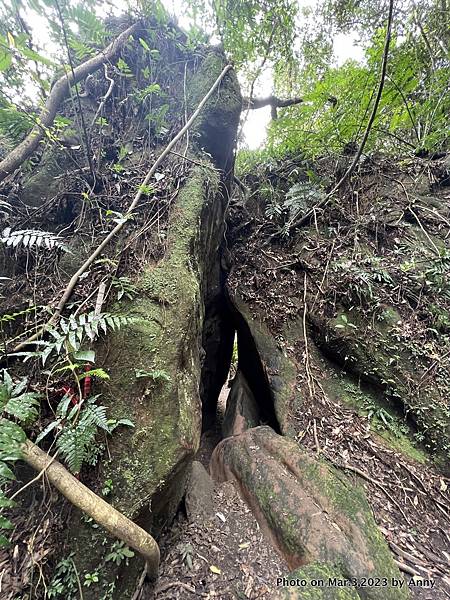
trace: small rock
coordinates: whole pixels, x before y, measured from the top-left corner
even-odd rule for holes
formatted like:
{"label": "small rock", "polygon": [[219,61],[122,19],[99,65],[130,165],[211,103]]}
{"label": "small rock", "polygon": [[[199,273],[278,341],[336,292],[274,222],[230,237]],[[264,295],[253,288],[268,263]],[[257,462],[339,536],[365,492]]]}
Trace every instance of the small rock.
{"label": "small rock", "polygon": [[185,500],[185,504],[188,520],[192,522],[197,520],[202,521],[213,517],[214,513],[213,500],[214,484],[210,476],[201,463],[197,461],[193,461],[189,478],[186,490]]}

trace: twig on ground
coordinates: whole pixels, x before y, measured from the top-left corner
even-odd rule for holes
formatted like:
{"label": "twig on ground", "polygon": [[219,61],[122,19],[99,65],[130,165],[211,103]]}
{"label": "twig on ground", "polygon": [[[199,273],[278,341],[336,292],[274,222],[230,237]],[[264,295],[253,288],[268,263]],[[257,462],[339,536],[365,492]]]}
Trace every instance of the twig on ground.
{"label": "twig on ground", "polygon": [[360,469],[352,466],[346,463],[343,465],[337,465],[338,467],[346,469],[351,471],[358,475],[370,483],[376,486],[383,491],[383,492],[388,498],[398,509],[407,523],[411,525],[411,523],[404,511],[400,505],[392,496],[381,483],[374,479],[369,475]]}

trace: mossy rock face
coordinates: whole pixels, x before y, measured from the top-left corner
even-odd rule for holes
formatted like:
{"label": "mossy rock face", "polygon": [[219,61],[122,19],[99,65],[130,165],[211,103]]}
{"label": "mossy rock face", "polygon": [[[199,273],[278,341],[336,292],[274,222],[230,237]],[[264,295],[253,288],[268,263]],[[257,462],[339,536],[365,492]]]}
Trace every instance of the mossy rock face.
{"label": "mossy rock face", "polygon": [[283,588],[276,598],[278,600],[359,600],[360,597],[354,588],[345,584],[346,580],[338,570],[331,565],[318,562],[314,562],[296,570],[285,576],[280,584]]}
{"label": "mossy rock face", "polygon": [[[335,317],[329,318],[315,314],[310,315],[315,340],[324,353],[350,372],[376,387],[395,403],[405,411],[425,437],[426,444],[442,457],[449,455],[450,443],[450,417],[444,399],[440,397],[437,388],[429,387],[425,390],[421,385],[421,378],[426,372],[426,368],[420,369],[415,366],[410,348],[396,339],[393,329],[397,318],[394,308],[389,314],[391,319],[378,323],[369,323],[355,311],[346,311],[342,308]],[[359,331],[367,331],[368,326],[372,328],[371,344],[361,338]]]}
{"label": "mossy rock face", "polygon": [[[223,79],[216,93],[210,98],[195,124],[193,128],[193,137],[197,139],[197,146],[203,149],[213,157],[214,162],[227,172],[234,162],[234,155],[230,151],[234,146],[242,105],[242,97],[237,79],[233,71],[229,71]],[[212,81],[219,76],[227,62],[222,50],[218,47],[210,50],[202,62],[199,68],[189,81],[189,93],[188,102],[192,113],[211,87]]]}
{"label": "mossy rock face", "polygon": [[105,465],[105,476],[112,479],[116,492],[113,504],[133,519],[145,507],[156,490],[164,486],[177,466],[196,451],[199,443],[201,423],[201,407],[199,395],[200,352],[199,339],[202,329],[204,310],[201,292],[204,268],[201,259],[201,233],[198,226],[207,195],[214,196],[218,189],[217,175],[211,170],[198,168],[179,196],[169,227],[168,250],[164,259],[155,267],[146,267],[138,281],[136,298],[119,306],[117,310],[136,319],[108,339],[106,368],[112,376],[105,389],[113,418],[128,416],[136,426],[132,431],[126,428],[116,434],[110,445],[112,460],[111,465]]}
{"label": "mossy rock face", "polygon": [[[376,524],[362,488],[353,484],[343,475],[325,462],[311,456],[294,441],[278,435],[268,426],[251,429],[239,435],[225,439],[216,447],[211,460],[211,467],[214,477],[220,481],[234,481],[243,497],[252,509],[264,532],[278,549],[292,570],[316,561],[332,564],[344,579],[378,577],[400,580],[401,576],[392,559],[391,553]],[[389,587],[365,587],[358,590],[360,597],[366,600],[399,600],[409,598],[408,590]]]}
{"label": "mossy rock face", "polygon": [[[111,459],[102,461],[102,475],[96,490],[98,494],[105,480],[110,480],[112,489],[108,499],[120,511],[154,533],[174,515],[184,493],[188,468],[199,444],[201,430],[200,371],[201,337],[204,318],[204,296],[206,292],[208,269],[206,261],[216,247],[221,231],[214,220],[203,219],[204,229],[199,227],[203,214],[219,190],[218,173],[210,168],[195,168],[178,198],[170,219],[166,255],[158,265],[145,267],[136,283],[136,298],[118,303],[113,312],[129,315],[133,320],[118,331],[110,334],[104,347],[99,349],[97,362],[110,373],[110,380],[103,385],[102,398],[112,419],[128,418],[134,423],[134,428],[120,427],[108,442]],[[91,572],[110,548],[104,544],[102,534],[88,529],[77,519],[73,524],[71,549],[75,549],[77,567],[81,573]],[[117,598],[131,598],[132,580],[138,575],[139,563],[134,561],[125,571],[121,566],[120,585],[116,588]],[[86,598],[97,598],[98,590],[89,588]],[[92,550],[86,555],[85,547]]]}

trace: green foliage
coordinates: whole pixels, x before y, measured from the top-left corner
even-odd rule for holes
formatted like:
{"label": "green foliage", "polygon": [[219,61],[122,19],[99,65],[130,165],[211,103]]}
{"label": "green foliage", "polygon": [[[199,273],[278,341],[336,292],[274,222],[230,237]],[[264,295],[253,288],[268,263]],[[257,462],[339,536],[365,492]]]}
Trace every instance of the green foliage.
{"label": "green foliage", "polygon": [[[15,462],[21,458],[21,444],[25,441],[26,437],[22,427],[34,421],[38,414],[39,396],[36,392],[28,391],[28,378],[23,378],[15,383],[5,368],[2,372],[2,379],[0,383],[0,530],[7,530],[12,528],[12,524],[2,513],[4,508],[9,508],[12,504],[6,495],[6,489],[11,481],[16,478],[11,467]],[[7,537],[0,533],[0,547],[8,543]]]}
{"label": "green foliage", "polygon": [[128,564],[128,558],[132,558],[134,556],[134,552],[129,549],[123,542],[117,540],[113,545],[109,554],[105,558],[105,562],[112,562],[119,566],[124,561]]}
{"label": "green foliage", "polygon": [[36,443],[41,442],[52,430],[57,430],[56,446],[68,467],[73,473],[79,473],[84,464],[95,465],[103,448],[95,439],[100,430],[110,434],[119,426],[133,426],[132,422],[126,419],[118,420],[107,419],[106,407],[96,404],[97,396],[93,396],[71,406],[71,396],[67,394],[59,402],[56,412],[56,420],[52,421],[38,437]]}
{"label": "green foliage", "polygon": [[137,292],[137,288],[132,282],[130,278],[125,276],[119,277],[113,277],[111,281],[112,287],[116,290],[117,294],[117,300],[120,300],[124,297],[128,299],[133,299]]}
{"label": "green foliage", "polygon": [[298,8],[297,3],[289,0],[266,0],[262,2],[251,0],[245,2],[237,3],[232,0],[191,0],[185,3],[193,16],[194,20],[200,27],[209,32],[213,26],[213,32],[220,37],[225,49],[231,56],[233,61],[238,67],[251,65],[266,55],[273,61],[280,61],[284,64],[292,58],[293,42],[295,34],[295,19]]}
{"label": "green foliage", "polygon": [[91,573],[86,573],[84,576],[84,586],[86,587],[90,587],[91,585],[99,582],[99,576],[98,572],[95,572]]}
{"label": "green foliage", "polygon": [[[370,112],[379,78],[384,42],[386,13],[369,1],[359,3],[331,1],[318,6],[315,20],[303,42],[301,58],[297,64],[295,77],[278,71],[275,82],[281,93],[290,90],[305,100],[302,104],[279,111],[281,118],[271,124],[269,146],[271,154],[301,150],[305,156],[313,158],[332,153],[340,153],[348,143],[360,140]],[[450,9],[442,13],[442,22],[437,23],[437,0],[415,6],[398,3],[394,31],[398,33],[391,44],[386,82],[377,114],[366,149],[396,154],[411,151],[434,152],[448,149],[450,141],[447,116],[450,108],[450,97],[448,86],[450,71],[449,37]],[[361,36],[360,43],[365,49],[365,59],[361,62],[350,60],[338,67],[333,63],[328,40],[341,30],[354,34],[359,29]],[[307,49],[312,35],[315,41],[313,53]],[[328,30],[329,36],[322,36]]]}
{"label": "green foliage", "polygon": [[26,391],[28,380],[25,378],[14,384],[8,372],[4,369],[3,374],[3,381],[0,388],[0,409],[8,418],[12,417],[22,424],[26,424],[33,421],[37,416],[37,410],[39,394],[32,392]]}
{"label": "green foliage", "polygon": [[78,591],[77,573],[72,559],[73,553],[71,553],[68,557],[61,560],[57,564],[51,581],[47,590],[47,596],[49,599],[56,598],[63,598],[66,600],[74,600],[79,598]]}
{"label": "green foliage", "polygon": [[110,478],[105,480],[104,484],[103,484],[101,492],[103,497],[105,497],[109,496],[112,492],[114,488],[112,478],[111,480]]}
{"label": "green foliage", "polygon": [[60,434],[57,439],[57,447],[68,467],[73,473],[79,473],[83,464],[96,465],[101,448],[96,442],[96,436],[99,429],[103,430],[109,433],[110,431],[106,414],[106,408],[95,404],[96,397],[87,399],[82,405],[81,408],[77,405],[69,409],[70,405],[66,401],[64,407],[59,406],[57,412],[60,416],[60,420],[65,420],[65,424]]}
{"label": "green foliage", "polygon": [[98,338],[102,331],[105,335],[109,329],[118,330],[124,325],[133,321],[133,317],[103,313],[97,314],[93,312],[81,314],[77,316],[71,315],[67,318],[61,318],[58,328],[48,327],[48,332],[52,339],[36,341],[35,344],[41,347],[39,351],[15,353],[15,356],[23,356],[25,360],[32,358],[41,358],[44,365],[52,354],[60,355],[63,350],[66,354],[72,354],[78,352],[87,338],[91,342]]}
{"label": "green foliage", "polygon": [[16,320],[18,318],[28,314],[36,311],[37,307],[36,306],[32,306],[20,311],[17,311],[13,313],[0,315],[0,330],[4,323],[6,323],[11,322]]}
{"label": "green foliage", "polygon": [[33,125],[32,115],[21,111],[11,104],[5,103],[5,105],[0,107],[0,132],[12,141],[16,143],[20,141],[23,136],[30,130]]}
{"label": "green foliage", "polygon": [[150,95],[155,94],[159,95],[161,93],[161,89],[159,84],[157,83],[153,83],[136,92],[136,97],[139,102],[141,102],[147,99]]}
{"label": "green foliage", "polygon": [[172,381],[169,375],[166,371],[162,370],[156,370],[148,371],[140,369],[135,369],[135,374],[136,378],[149,378],[155,381]]}
{"label": "green foliage", "polygon": [[270,219],[281,221],[281,226],[280,231],[283,236],[288,236],[292,227],[299,217],[306,213],[314,206],[324,199],[325,194],[320,188],[308,182],[301,182],[293,185],[281,199],[276,195],[272,195],[266,207],[266,216]]}

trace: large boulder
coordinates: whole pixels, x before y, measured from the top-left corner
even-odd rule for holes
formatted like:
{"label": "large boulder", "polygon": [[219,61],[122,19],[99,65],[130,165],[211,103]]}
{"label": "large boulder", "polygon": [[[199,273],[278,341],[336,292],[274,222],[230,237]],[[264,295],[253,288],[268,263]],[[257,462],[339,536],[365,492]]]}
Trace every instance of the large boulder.
{"label": "large boulder", "polygon": [[258,397],[258,403],[261,414],[261,420],[280,430],[281,433],[294,436],[295,431],[292,425],[291,415],[293,408],[301,404],[302,400],[302,395],[297,385],[297,370],[295,364],[288,355],[287,350],[278,344],[276,339],[263,320],[263,311],[253,311],[250,306],[241,295],[239,289],[233,289],[228,286],[227,295],[232,311],[238,336],[238,366],[250,387]]}
{"label": "large boulder", "polygon": [[[164,257],[156,264],[149,259],[133,282],[135,291],[132,299],[120,301],[114,308],[114,312],[135,317],[132,321],[109,335],[107,341],[99,348],[97,362],[111,374],[102,391],[102,402],[107,405],[112,418],[128,417],[135,426],[117,431],[108,443],[111,460],[102,462],[101,477],[95,486],[98,492],[107,480],[112,490],[108,498],[116,508],[156,535],[164,524],[172,519],[183,497],[192,460],[199,446],[202,424],[202,394],[209,395],[212,376],[201,382],[202,364],[214,362],[214,353],[223,350],[218,347],[204,348],[203,333],[207,325],[216,340],[220,335],[215,331],[221,324],[218,318],[208,320],[208,308],[212,305],[220,287],[220,249],[223,238],[229,174],[224,171],[233,161],[233,146],[241,109],[241,97],[235,73],[231,72],[224,78],[220,89],[205,107],[195,138],[199,149],[203,147],[202,136],[208,139],[211,113],[215,131],[218,126],[216,119],[222,100],[226,106],[227,122],[223,124],[227,142],[222,145],[219,154],[196,154],[195,162],[202,161],[202,166],[194,166],[171,208]],[[109,549],[102,532],[92,530],[76,517],[70,530],[70,548],[75,551],[75,561],[80,572],[92,572],[97,564],[103,564]],[[135,560],[129,565],[122,564],[110,578],[115,585],[115,598],[130,598],[141,564]],[[189,78],[189,93],[194,94],[204,85],[210,87],[226,63],[224,55],[215,50],[207,73],[203,71]],[[84,598],[98,598],[98,589],[91,585]],[[114,567],[109,561],[107,571]],[[85,547],[92,548],[86,555]]]}
{"label": "large boulder", "polygon": [[[277,435],[270,427],[261,426],[224,440],[216,447],[211,462],[212,475],[220,481],[234,481],[243,497],[252,509],[262,528],[286,560],[291,570],[316,561],[330,564],[347,579],[377,577],[400,580],[401,576],[391,557],[389,549],[376,525],[362,489],[351,484],[343,475],[323,461],[312,457],[292,440]],[[358,589],[359,596],[366,600],[398,600],[409,597],[406,588],[382,587],[367,587]]]}

